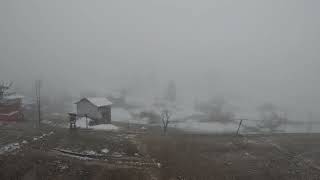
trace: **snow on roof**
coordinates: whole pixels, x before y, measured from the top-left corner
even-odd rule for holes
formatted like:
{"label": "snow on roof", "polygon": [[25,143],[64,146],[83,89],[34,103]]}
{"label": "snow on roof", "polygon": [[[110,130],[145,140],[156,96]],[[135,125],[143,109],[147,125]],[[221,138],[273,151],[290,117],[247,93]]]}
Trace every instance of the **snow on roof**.
{"label": "snow on roof", "polygon": [[90,98],[84,98],[77,102],[76,103],[76,104],[83,100],[84,99],[88,100],[90,102],[96,106],[99,107],[107,106],[112,105],[112,101],[111,103],[107,98],[101,97],[92,97]]}

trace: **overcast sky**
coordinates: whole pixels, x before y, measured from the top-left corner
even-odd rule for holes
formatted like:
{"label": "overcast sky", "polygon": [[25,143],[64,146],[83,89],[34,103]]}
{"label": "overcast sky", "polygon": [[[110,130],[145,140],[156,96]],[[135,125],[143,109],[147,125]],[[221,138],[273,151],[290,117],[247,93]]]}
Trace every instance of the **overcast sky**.
{"label": "overcast sky", "polygon": [[77,93],[83,89],[92,89],[107,90],[143,84],[146,90],[148,86],[160,88],[170,80],[175,80],[181,94],[196,97],[210,97],[218,94],[238,98],[258,99],[262,101],[272,101],[278,103],[305,104],[320,105],[319,71],[320,67],[320,25],[319,0],[99,0],[0,0],[0,79],[16,81],[15,84],[27,89],[35,79],[43,79],[46,87],[60,91],[66,90]]}

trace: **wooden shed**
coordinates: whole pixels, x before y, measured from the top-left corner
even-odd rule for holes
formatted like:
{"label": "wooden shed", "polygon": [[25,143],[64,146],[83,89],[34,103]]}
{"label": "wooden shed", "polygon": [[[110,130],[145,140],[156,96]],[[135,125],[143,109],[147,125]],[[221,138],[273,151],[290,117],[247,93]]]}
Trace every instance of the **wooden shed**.
{"label": "wooden shed", "polygon": [[83,98],[79,101],[75,103],[77,107],[77,116],[84,117],[82,116],[86,116],[95,121],[96,124],[106,124],[111,123],[111,107],[112,103],[106,98],[102,97],[96,97],[90,98],[86,97],[84,98]]}

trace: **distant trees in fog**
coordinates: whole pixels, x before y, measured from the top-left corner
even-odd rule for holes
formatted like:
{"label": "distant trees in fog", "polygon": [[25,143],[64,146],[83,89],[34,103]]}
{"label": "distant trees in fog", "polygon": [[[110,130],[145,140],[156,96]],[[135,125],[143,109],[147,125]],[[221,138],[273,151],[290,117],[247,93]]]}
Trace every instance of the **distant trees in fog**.
{"label": "distant trees in fog", "polygon": [[165,99],[171,102],[175,102],[177,97],[176,98],[177,94],[176,89],[176,85],[174,81],[170,81],[167,88],[165,95]]}
{"label": "distant trees in fog", "polygon": [[263,104],[257,108],[260,114],[261,121],[259,125],[257,125],[261,128],[265,128],[269,130],[270,131],[274,131],[280,126],[288,121],[287,117],[283,116],[281,116],[281,112],[279,110],[274,104],[270,103],[265,103]]}
{"label": "distant trees in fog", "polygon": [[159,123],[159,122],[161,119],[161,115],[154,111],[150,110],[148,110],[150,111],[146,110],[139,113],[139,118],[142,119],[146,119],[144,118],[148,119],[149,123],[151,124],[155,124]]}
{"label": "distant trees in fog", "polygon": [[215,98],[214,98],[208,102],[200,103],[195,104],[195,109],[208,115],[207,120],[210,121],[222,122],[223,123],[230,122],[234,120],[234,113],[225,109],[227,104],[226,100],[222,97],[217,97]]}

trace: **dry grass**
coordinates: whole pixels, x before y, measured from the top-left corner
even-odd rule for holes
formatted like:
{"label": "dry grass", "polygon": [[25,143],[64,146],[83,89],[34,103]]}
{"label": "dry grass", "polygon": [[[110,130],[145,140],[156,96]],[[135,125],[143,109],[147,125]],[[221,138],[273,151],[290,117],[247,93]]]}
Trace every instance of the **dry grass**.
{"label": "dry grass", "polygon": [[[312,170],[303,164],[298,164],[285,154],[268,144],[264,143],[249,143],[247,138],[231,136],[199,135],[185,135],[157,136],[153,136],[145,137],[143,141],[147,144],[147,148],[152,155],[162,162],[163,166],[161,170],[161,179],[185,179],[196,180],[200,179],[239,180],[248,180],[252,179],[267,180],[283,180],[318,179],[320,172]],[[259,137],[250,137],[251,141],[255,141],[259,142]]]}

